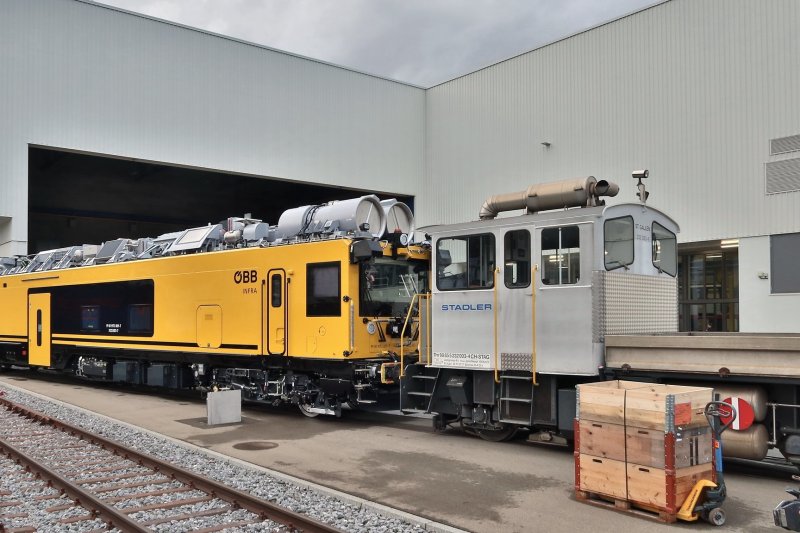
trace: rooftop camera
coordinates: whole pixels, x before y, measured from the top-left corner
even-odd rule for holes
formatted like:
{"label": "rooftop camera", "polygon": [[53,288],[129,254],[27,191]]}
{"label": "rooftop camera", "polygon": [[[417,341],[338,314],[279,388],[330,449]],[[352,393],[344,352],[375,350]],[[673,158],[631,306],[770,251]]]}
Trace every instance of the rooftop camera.
{"label": "rooftop camera", "polygon": [[637,187],[638,191],[637,196],[642,204],[645,204],[649,196],[649,192],[647,192],[644,184],[641,180],[649,177],[649,171],[645,169],[642,170],[637,170],[632,172],[632,177],[638,180]]}

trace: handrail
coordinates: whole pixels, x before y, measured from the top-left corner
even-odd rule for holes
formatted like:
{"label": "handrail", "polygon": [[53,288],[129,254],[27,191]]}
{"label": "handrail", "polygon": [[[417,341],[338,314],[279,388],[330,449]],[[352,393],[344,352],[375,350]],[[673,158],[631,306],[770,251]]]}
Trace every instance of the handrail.
{"label": "handrail", "polygon": [[500,383],[499,375],[498,354],[498,303],[497,280],[497,276],[500,268],[495,268],[493,274],[493,291],[494,303],[493,308],[494,330],[494,379],[496,383]]}
{"label": "handrail", "polygon": [[[429,299],[430,294],[426,293],[415,293],[413,296],[407,312],[403,327],[401,331],[400,340],[400,362],[401,366],[400,373],[400,378],[404,377],[404,358],[405,354],[404,350],[405,346],[405,335],[408,325],[412,318],[415,302],[419,305],[419,300],[425,299]],[[428,330],[427,335],[431,334]]]}
{"label": "handrail", "polygon": [[533,386],[538,386],[536,374],[537,361],[536,344],[536,285],[538,268],[538,264],[534,264],[531,274],[532,300],[532,382]]}

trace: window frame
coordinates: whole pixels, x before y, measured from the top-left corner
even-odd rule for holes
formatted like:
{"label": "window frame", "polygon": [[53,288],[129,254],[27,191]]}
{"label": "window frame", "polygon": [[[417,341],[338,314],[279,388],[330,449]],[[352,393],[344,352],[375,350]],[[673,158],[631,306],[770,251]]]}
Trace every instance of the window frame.
{"label": "window frame", "polygon": [[[657,221],[653,221],[651,225],[651,262],[654,268],[656,268],[661,273],[665,273],[674,278],[677,276],[678,262],[678,256],[677,235]],[[675,243],[674,250],[674,264],[672,265],[673,271],[671,272],[661,267],[656,265],[655,260],[656,237],[655,233],[656,227],[657,226],[662,230],[672,235],[672,239]],[[657,239],[660,241],[663,239]]]}
{"label": "window frame", "polygon": [[[531,232],[525,228],[518,228],[520,229],[507,230],[503,236],[503,263],[504,273],[503,277],[505,287],[512,290],[527,288],[531,286],[532,277],[532,273],[530,272],[532,263],[532,254],[533,248],[532,243]],[[509,246],[506,240],[512,233],[524,233],[526,234],[525,242],[527,243],[527,261],[528,267],[526,270],[527,283],[523,285],[521,284],[510,284],[506,273],[506,269],[510,259],[516,263],[517,261],[513,258],[509,258],[508,255]],[[518,272],[518,279],[519,277],[519,270]]]}
{"label": "window frame", "polygon": [[[342,266],[341,261],[328,261],[324,262],[306,263],[306,317],[342,317],[342,308],[341,304],[342,298]],[[324,268],[335,267],[337,272],[337,280],[336,313],[329,311],[316,311],[312,312],[311,307],[311,300],[313,293],[313,282],[314,278],[311,274],[312,270],[316,268]],[[328,303],[332,307],[332,304]]]}
{"label": "window frame", "polygon": [[[580,284],[581,278],[582,259],[581,236],[581,223],[576,224],[560,225],[555,226],[543,227],[539,236],[539,255],[543,266],[540,270],[540,279],[542,286],[549,287],[572,286]],[[577,241],[578,257],[578,263],[576,273],[575,281],[565,283],[561,281],[562,276],[559,267],[559,282],[552,284],[546,282],[547,278],[545,275],[548,270],[545,266],[544,251],[545,249],[543,243],[545,232],[551,230],[558,230],[558,242],[557,255],[561,255],[561,250],[564,249],[562,245],[562,230],[567,228],[575,228],[577,231],[578,243]]]}
{"label": "window frame", "polygon": [[[604,267],[606,271],[613,271],[621,268],[628,269],[635,261],[635,222],[632,215],[625,215],[623,216],[606,219],[603,226],[603,235]],[[609,267],[606,254],[607,250],[606,244],[608,243],[606,225],[610,222],[618,221],[625,219],[630,219],[630,255],[631,259],[629,263],[623,263],[616,260],[617,266],[610,268]]]}
{"label": "window frame", "polygon": [[494,271],[488,280],[488,284],[484,286],[474,287],[469,286],[469,247],[467,244],[466,257],[466,278],[467,286],[463,287],[456,287],[444,288],[440,286],[441,277],[439,274],[439,251],[442,241],[451,240],[461,240],[467,243],[469,239],[476,238],[483,238],[488,237],[489,243],[488,249],[492,251],[492,257],[495,271],[497,268],[497,254],[496,239],[494,234],[490,232],[462,235],[455,235],[439,238],[436,244],[435,259],[436,263],[435,268],[436,286],[438,290],[443,292],[454,291],[465,291],[494,290],[495,285],[494,280]]}

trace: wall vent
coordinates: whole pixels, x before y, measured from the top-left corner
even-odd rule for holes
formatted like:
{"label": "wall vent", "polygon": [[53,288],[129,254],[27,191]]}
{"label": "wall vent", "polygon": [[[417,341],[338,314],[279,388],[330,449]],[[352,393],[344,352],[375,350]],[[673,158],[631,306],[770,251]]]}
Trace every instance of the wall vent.
{"label": "wall vent", "polygon": [[771,194],[781,193],[800,190],[800,158],[794,158],[779,161],[769,162],[765,164],[765,171],[766,193]]}
{"label": "wall vent", "polygon": [[770,155],[776,155],[796,151],[800,151],[800,134],[796,135],[773,139],[770,140]]}

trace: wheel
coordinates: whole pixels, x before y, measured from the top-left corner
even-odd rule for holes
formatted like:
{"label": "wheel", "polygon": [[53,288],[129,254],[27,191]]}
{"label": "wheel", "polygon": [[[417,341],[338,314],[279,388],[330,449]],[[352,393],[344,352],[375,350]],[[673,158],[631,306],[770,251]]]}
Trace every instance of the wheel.
{"label": "wheel", "polygon": [[517,431],[517,427],[512,425],[507,425],[503,424],[499,429],[486,430],[488,429],[479,429],[475,431],[481,439],[492,442],[500,442],[507,441],[514,437]]}
{"label": "wheel", "polygon": [[723,526],[726,520],[726,515],[723,509],[719,508],[714,508],[708,512],[706,519],[710,523],[716,526]]}
{"label": "wheel", "polygon": [[310,404],[299,403],[298,406],[302,414],[303,414],[307,417],[312,418],[318,417],[320,413],[311,411],[312,405]]}

